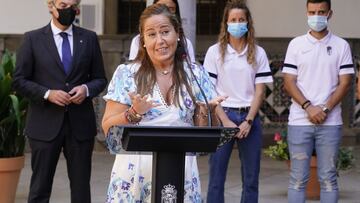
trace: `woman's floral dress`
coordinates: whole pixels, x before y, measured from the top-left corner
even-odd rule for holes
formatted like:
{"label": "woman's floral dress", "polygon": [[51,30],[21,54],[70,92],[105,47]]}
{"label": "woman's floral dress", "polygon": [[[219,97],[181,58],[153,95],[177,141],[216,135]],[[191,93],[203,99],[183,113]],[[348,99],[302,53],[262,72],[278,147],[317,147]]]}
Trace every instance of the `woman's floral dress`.
{"label": "woman's floral dress", "polygon": [[[152,201],[151,200],[152,155],[143,153],[131,154],[120,153],[121,144],[120,139],[108,141],[109,150],[116,154],[116,158],[113,167],[107,194],[107,203],[143,203]],[[162,105],[153,108],[148,112],[144,116],[139,125],[152,126],[193,126],[193,115],[195,106],[184,86],[180,92],[181,96],[180,98],[181,108],[171,105],[165,103],[157,84],[153,88],[151,98]],[[105,100],[110,100],[131,106],[131,102],[128,92],[136,92],[136,88],[134,76],[140,65],[134,63],[132,64],[122,64],[117,68],[109,85],[107,94],[104,97]],[[201,189],[197,164],[196,155],[191,155],[185,157],[185,183],[184,187],[185,191],[184,202],[201,203]],[[206,96],[209,100],[215,97],[216,93],[207,73],[204,68],[193,63],[191,67],[196,77]],[[189,77],[193,92],[197,100],[204,101],[197,84],[192,76],[188,67],[184,63],[184,67]]]}

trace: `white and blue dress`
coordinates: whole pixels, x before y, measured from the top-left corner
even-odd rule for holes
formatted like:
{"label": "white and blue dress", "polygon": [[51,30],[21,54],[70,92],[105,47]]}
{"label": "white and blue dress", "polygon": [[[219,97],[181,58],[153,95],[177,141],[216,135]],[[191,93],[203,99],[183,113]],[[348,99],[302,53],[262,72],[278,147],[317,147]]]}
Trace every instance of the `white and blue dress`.
{"label": "white and blue dress", "polygon": [[[108,189],[106,203],[143,203],[152,201],[151,200],[152,155],[146,154],[127,154],[119,152],[121,147],[120,142],[112,140],[108,144],[110,151],[115,152],[116,157],[111,174],[111,177]],[[193,126],[194,105],[189,94],[186,90],[185,85],[180,92],[180,107],[173,105],[168,105],[165,103],[157,84],[155,84],[151,97],[155,101],[161,104],[161,105],[151,109],[145,114],[139,125],[150,126]],[[103,97],[106,101],[110,100],[131,106],[131,100],[127,93],[132,92],[136,92],[136,86],[134,76],[140,65],[136,63],[130,64],[122,64],[117,68],[109,85],[107,94]],[[185,182],[184,189],[185,191],[184,202],[193,203],[201,203],[201,188],[196,158],[195,154],[194,156],[186,156],[185,161]],[[193,63],[191,67],[207,98],[210,100],[216,96],[215,90],[206,71],[201,67]],[[184,64],[185,70],[188,74],[193,93],[197,100],[204,101],[199,88],[191,74],[189,68]]]}

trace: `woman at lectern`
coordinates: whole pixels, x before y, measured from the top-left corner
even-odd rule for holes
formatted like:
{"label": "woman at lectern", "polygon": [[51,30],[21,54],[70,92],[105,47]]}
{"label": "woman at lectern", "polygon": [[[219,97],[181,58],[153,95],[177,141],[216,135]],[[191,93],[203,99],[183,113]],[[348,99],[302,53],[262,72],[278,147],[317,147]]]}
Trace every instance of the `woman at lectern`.
{"label": "woman at lectern", "polygon": [[[104,97],[107,103],[102,123],[103,128],[106,134],[111,126],[118,125],[174,126],[193,126],[194,105],[196,100],[205,101],[190,71],[192,70],[209,101],[221,102],[225,97],[217,97],[208,75],[204,68],[186,62],[187,56],[183,48],[185,37],[183,33],[178,31],[182,28],[175,15],[171,13],[165,5],[155,4],[144,10],[140,18],[140,51],[133,63],[118,66],[109,85],[107,93]],[[136,154],[120,154],[116,155],[107,194],[107,202],[151,202],[151,195],[152,155]],[[186,156],[185,163],[185,193],[184,202],[201,203],[201,196],[199,174],[197,165],[196,156]],[[226,114],[223,112],[219,114],[220,119],[227,119]]]}

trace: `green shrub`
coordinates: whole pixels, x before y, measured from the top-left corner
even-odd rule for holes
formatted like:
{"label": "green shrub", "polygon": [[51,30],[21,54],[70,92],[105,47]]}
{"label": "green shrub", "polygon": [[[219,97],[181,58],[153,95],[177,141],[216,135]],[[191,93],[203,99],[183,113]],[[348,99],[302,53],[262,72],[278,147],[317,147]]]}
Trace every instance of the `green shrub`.
{"label": "green shrub", "polygon": [[25,138],[23,133],[25,122],[25,117],[27,106],[27,101],[23,98],[18,95],[12,90],[11,86],[12,82],[12,78],[15,68],[15,60],[16,62],[15,54],[10,53],[9,51],[5,51],[2,58],[0,66],[0,157],[14,157],[23,155],[24,151],[25,143]]}
{"label": "green shrub", "polygon": [[343,170],[347,170],[353,167],[353,166],[355,159],[353,153],[353,149],[349,147],[347,148],[343,148],[343,147],[339,149],[338,154],[338,159],[336,164],[337,170],[338,171]]}

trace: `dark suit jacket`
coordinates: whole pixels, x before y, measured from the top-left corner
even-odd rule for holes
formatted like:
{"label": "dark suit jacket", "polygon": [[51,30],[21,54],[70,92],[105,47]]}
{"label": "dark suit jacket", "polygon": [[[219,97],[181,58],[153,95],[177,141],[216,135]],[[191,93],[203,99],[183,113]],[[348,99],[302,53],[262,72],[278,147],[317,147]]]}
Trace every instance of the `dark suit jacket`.
{"label": "dark suit jacket", "polygon": [[[65,74],[61,60],[55,44],[50,24],[43,28],[25,33],[23,42],[17,54],[17,58],[16,69],[14,75],[13,87],[16,91],[30,100],[25,129],[25,135],[33,139],[45,141],[49,141],[53,139],[58,135],[64,119],[65,112],[67,112],[69,117],[72,133],[79,140],[85,140],[92,139],[96,134],[96,125],[94,112],[92,102],[92,98],[96,96],[103,91],[107,83],[104,70],[102,56],[96,33],[84,29],[79,27],[73,26],[73,62],[71,71],[69,75]],[[66,107],[61,107],[48,101],[43,98],[48,89],[61,90],[68,92],[74,87],[82,84],[86,84],[89,91],[89,96],[80,105],[72,104]]]}

